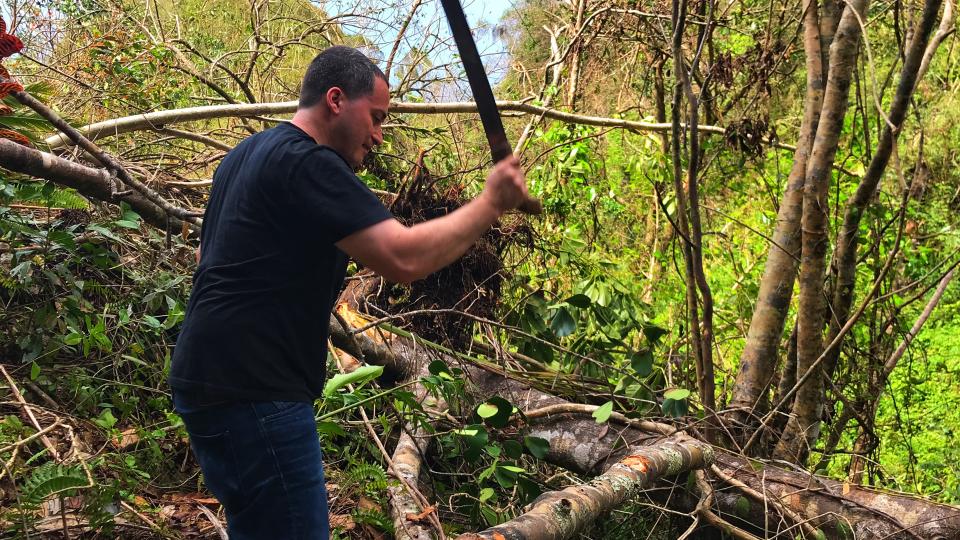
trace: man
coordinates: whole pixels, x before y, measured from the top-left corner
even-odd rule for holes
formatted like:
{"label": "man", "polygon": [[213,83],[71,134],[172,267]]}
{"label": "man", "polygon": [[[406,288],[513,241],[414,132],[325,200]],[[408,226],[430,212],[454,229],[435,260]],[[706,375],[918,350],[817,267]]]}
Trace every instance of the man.
{"label": "man", "polygon": [[447,216],[410,227],[398,223],[354,173],[366,154],[382,141],[382,124],[388,113],[389,95],[386,77],[369,59],[354,49],[334,46],[320,53],[310,64],[303,81],[298,109],[292,121],[249,137],[228,153],[217,169],[201,235],[202,251],[184,324],[175,348],[170,377],[175,407],[183,419],[207,486],[224,506],[231,540],[328,538],[326,493],[312,404],[324,385],[328,317],[344,280],[348,255],[391,281],[410,282],[426,276],[459,258],[501,215],[527,199],[525,178],[515,157],[494,165],[481,195]]}

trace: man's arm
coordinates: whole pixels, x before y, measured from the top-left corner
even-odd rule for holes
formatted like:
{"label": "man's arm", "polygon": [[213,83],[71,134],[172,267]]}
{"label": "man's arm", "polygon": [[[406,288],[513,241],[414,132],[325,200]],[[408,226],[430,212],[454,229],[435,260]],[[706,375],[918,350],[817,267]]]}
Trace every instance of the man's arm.
{"label": "man's arm", "polygon": [[448,215],[408,227],[393,219],[384,221],[350,235],[335,244],[353,258],[390,281],[409,283],[423,278],[455,261],[505,212],[518,206],[527,198],[526,181],[517,159],[512,157],[497,163],[489,174],[483,191],[479,196]]}

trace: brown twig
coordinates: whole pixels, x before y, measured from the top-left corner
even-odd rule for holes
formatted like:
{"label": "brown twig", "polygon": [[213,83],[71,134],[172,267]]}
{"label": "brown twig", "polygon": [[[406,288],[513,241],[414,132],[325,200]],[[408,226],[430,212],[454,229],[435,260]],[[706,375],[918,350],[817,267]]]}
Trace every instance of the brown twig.
{"label": "brown twig", "polygon": [[[112,156],[106,153],[58,115],[58,114],[25,91],[10,93],[20,103],[32,109],[66,135],[75,144],[90,154],[111,171],[121,181],[134,189],[169,215],[188,222],[195,227],[199,226],[200,222],[196,213],[175,206],[141,182],[133,178],[121,164]],[[115,198],[130,194],[116,189],[111,195]]]}
{"label": "brown twig", "polygon": [[[0,371],[9,384],[11,391],[26,415],[37,430],[45,433],[41,427],[32,410],[17,387],[15,383],[1,363],[0,365]],[[44,434],[40,436],[44,445],[49,451],[55,461],[60,461],[60,455],[55,446]]]}

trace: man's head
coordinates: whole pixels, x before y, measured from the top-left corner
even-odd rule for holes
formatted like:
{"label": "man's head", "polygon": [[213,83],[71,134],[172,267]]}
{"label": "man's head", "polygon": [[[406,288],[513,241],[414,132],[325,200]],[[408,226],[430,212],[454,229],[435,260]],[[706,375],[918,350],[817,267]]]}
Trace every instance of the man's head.
{"label": "man's head", "polygon": [[330,88],[337,87],[352,98],[368,95],[373,92],[375,79],[386,81],[384,73],[366,56],[358,50],[344,46],[334,46],[324,50],[315,57],[307,69],[301,86],[299,108],[309,108],[322,101]]}
{"label": "man's head", "polygon": [[299,107],[294,123],[305,129],[320,142],[331,147],[343,156],[352,166],[357,167],[372,147],[382,142],[381,124],[386,116],[389,103],[389,91],[385,75],[373,62],[362,53],[349,47],[335,46],[323,51],[314,58],[307,70],[301,87]]}

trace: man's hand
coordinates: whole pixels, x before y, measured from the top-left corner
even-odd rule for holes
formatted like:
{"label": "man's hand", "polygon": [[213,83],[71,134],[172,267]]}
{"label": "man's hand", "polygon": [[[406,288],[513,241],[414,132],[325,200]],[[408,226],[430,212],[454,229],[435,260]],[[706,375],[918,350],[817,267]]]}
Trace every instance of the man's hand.
{"label": "man's hand", "polygon": [[525,175],[516,156],[511,156],[496,163],[488,175],[483,192],[479,197],[486,199],[500,214],[518,207],[529,198],[526,183]]}

